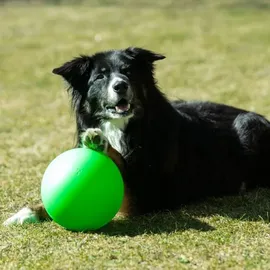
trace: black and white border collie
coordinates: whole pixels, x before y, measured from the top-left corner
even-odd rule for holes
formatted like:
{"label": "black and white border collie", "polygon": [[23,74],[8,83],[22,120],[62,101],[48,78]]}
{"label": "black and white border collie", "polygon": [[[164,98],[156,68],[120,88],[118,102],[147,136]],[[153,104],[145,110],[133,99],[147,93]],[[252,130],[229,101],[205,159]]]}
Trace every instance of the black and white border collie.
{"label": "black and white border collie", "polygon": [[[69,85],[68,89],[72,99],[72,104],[76,115],[77,143],[76,147],[82,147],[86,144],[96,150],[103,151],[111,157],[122,172],[125,184],[125,198],[120,211],[128,215],[137,215],[177,209],[183,205],[211,196],[235,195],[244,190],[250,190],[257,187],[270,187],[269,167],[270,157],[270,123],[261,115],[231,106],[209,102],[189,102],[181,100],[170,101],[158,88],[154,75],[154,61],[165,59],[165,56],[142,48],[130,47],[125,49],[105,51],[88,56],[84,55],[74,58],[53,70],[54,74],[60,75]],[[4,222],[5,225],[29,222],[37,222],[49,218],[42,205],[24,208]]]}

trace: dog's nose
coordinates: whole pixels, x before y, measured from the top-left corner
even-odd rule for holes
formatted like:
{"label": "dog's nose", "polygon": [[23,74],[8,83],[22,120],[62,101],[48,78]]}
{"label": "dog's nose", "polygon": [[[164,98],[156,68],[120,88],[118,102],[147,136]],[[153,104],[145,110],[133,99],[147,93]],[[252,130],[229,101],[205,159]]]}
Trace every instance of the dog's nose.
{"label": "dog's nose", "polygon": [[115,92],[119,94],[123,94],[127,91],[128,87],[128,85],[125,81],[121,80],[122,81],[118,81],[114,83],[113,88]]}

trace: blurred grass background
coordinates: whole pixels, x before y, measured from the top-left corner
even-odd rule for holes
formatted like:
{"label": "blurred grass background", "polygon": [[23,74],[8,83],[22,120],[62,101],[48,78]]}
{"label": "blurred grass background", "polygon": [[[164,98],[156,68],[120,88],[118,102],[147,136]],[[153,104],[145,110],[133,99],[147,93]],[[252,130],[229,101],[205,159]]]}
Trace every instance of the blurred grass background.
{"label": "blurred grass background", "polygon": [[[243,0],[192,0],[122,1],[118,0],[88,1],[1,1],[0,6],[0,222],[25,205],[39,201],[40,180],[47,165],[56,155],[73,146],[75,125],[64,83],[50,72],[53,68],[81,53],[89,54],[105,49],[141,46],[166,55],[166,59],[157,63],[156,75],[161,89],[170,97],[216,101],[256,111],[270,117],[270,92],[269,88],[270,68],[270,1]],[[212,199],[203,204],[186,207],[178,212],[129,220],[118,220],[100,232],[85,234],[67,232],[53,223],[0,229],[0,268],[5,269],[270,269],[269,191],[259,190],[242,198]]]}

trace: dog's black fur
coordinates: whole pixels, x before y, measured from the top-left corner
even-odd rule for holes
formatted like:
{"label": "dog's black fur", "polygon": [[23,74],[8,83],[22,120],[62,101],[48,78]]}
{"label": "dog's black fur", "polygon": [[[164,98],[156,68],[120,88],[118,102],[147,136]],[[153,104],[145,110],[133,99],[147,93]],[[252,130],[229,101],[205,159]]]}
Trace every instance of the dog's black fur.
{"label": "dog's black fur", "polygon": [[121,50],[114,50],[102,52],[89,56],[80,56],[53,70],[55,74],[61,75],[69,84],[77,121],[78,143],[79,148],[81,135],[87,128],[102,128],[103,121],[110,121],[111,109],[122,99],[123,95],[119,95],[119,99],[111,101],[108,92],[108,87],[112,74],[118,74],[131,88],[128,99],[125,95],[125,102],[131,104],[130,110],[122,112],[117,118],[126,117],[132,113],[123,131],[123,135],[121,139],[126,146],[126,151],[120,153],[123,159],[123,172],[125,184],[128,190],[132,207],[130,209],[131,213],[141,214],[168,209],[173,210],[184,204],[211,196],[220,196],[238,194],[244,189],[248,190],[258,187],[270,187],[270,178],[268,174],[270,158],[270,123],[261,115],[227,105],[208,102],[188,102],[180,100],[170,101],[159,90],[154,75],[154,62],[165,58],[164,56],[142,48],[131,47]]}

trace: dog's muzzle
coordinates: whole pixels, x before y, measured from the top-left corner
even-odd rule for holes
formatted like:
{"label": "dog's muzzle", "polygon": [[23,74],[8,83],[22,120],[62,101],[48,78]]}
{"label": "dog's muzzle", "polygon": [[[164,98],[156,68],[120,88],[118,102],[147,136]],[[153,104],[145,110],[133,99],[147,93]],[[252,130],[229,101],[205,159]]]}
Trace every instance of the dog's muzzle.
{"label": "dog's muzzle", "polygon": [[106,109],[109,113],[114,115],[125,116],[131,113],[132,108],[132,104],[133,94],[129,83],[123,78],[116,76],[111,80],[111,81],[108,87],[108,97],[107,102]]}

